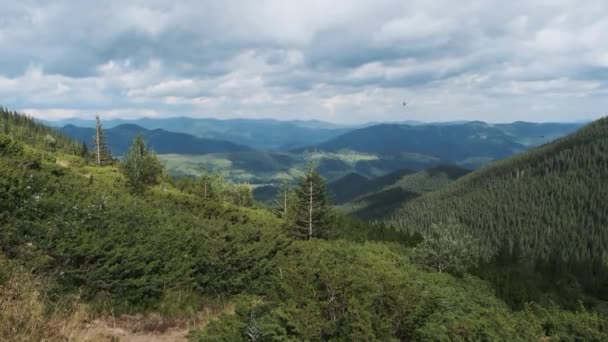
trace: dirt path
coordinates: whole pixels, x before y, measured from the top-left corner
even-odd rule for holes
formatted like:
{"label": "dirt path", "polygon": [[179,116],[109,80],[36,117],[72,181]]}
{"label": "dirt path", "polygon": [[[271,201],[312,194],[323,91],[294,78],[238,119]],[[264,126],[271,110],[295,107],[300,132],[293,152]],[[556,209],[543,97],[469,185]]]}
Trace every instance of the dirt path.
{"label": "dirt path", "polygon": [[171,342],[169,341],[183,342],[188,341],[188,337],[190,329],[186,327],[177,326],[173,327],[167,327],[160,331],[147,331],[141,330],[136,326],[128,326],[121,322],[118,324],[111,322],[96,320],[83,327],[73,339],[74,341],[91,342],[113,341],[117,338],[121,342]]}
{"label": "dirt path", "polygon": [[186,342],[190,333],[204,328],[211,320],[216,319],[221,313],[234,313],[234,308],[231,304],[212,308],[207,308],[199,312],[197,316],[189,320],[176,320],[166,319],[157,314],[139,315],[123,315],[119,317],[107,317],[104,319],[97,319],[86,324],[73,335],[69,340],[81,342],[97,342],[114,341],[117,339],[121,342]]}
{"label": "dirt path", "polygon": [[188,341],[189,329],[173,328],[163,332],[153,333],[155,332],[133,332],[119,328],[114,328],[108,327],[105,323],[95,328],[92,332],[95,336],[91,336],[91,341],[111,341],[115,338],[122,342],[180,342],[184,342]]}

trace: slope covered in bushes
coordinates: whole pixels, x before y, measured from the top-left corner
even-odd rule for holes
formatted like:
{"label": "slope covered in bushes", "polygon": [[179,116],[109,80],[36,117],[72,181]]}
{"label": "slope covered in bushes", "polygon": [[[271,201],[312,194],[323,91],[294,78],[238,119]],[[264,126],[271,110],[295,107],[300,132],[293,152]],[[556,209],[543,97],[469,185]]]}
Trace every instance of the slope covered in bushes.
{"label": "slope covered in bushes", "polygon": [[[470,274],[460,277],[428,271],[409,262],[410,249],[396,243],[364,240],[373,233],[364,223],[340,218],[331,224],[340,233],[327,240],[296,241],[289,236],[284,222],[265,208],[238,207],[219,197],[205,197],[189,188],[198,185],[171,181],[164,176],[161,182],[136,195],[127,190],[125,177],[114,167],[93,167],[82,157],[68,149],[52,150],[16,135],[2,134],[0,148],[0,289],[13,289],[18,279],[45,279],[33,287],[32,296],[17,297],[0,290],[0,308],[22,306],[30,299],[40,313],[31,324],[18,310],[0,312],[0,340],[13,338],[3,324],[20,318],[24,340],[38,340],[56,317],[52,315],[65,299],[75,295],[95,313],[109,310],[114,314],[125,312],[166,311],[196,313],[211,301],[227,301],[236,304],[237,312],[225,314],[205,328],[192,332],[191,339],[204,341],[275,340],[417,340],[440,339],[469,340],[535,340],[545,337],[599,341],[608,339],[604,328],[608,323],[604,316],[582,309],[570,312],[551,307],[531,306],[517,313],[495,296],[489,284]],[[33,295],[44,286],[45,299]],[[51,339],[60,340],[64,336],[60,333]],[[68,311],[64,319],[71,319]]]}

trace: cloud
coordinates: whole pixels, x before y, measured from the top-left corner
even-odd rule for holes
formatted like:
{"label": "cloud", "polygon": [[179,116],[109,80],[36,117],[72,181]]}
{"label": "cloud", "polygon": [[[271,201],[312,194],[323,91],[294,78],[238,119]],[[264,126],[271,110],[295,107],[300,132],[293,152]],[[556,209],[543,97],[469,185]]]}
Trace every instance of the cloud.
{"label": "cloud", "polygon": [[[465,5],[447,1],[347,0],[298,2],[281,0],[173,1],[168,0],[87,2],[72,0],[53,2],[31,1],[0,3],[0,104],[44,118],[90,117],[97,113],[109,117],[136,116],[271,117],[282,119],[318,119],[338,122],[476,119],[491,121],[532,120],[578,120],[605,115],[608,69],[608,3],[601,0],[577,1],[470,1]],[[412,104],[404,109],[400,104],[406,98]]]}

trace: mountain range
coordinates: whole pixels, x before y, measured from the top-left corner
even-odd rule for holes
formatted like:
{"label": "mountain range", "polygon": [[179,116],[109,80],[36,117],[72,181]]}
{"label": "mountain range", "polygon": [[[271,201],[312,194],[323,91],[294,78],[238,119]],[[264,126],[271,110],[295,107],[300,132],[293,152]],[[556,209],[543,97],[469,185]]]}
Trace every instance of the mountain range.
{"label": "mountain range", "polygon": [[[172,175],[197,175],[208,172],[217,172],[234,181],[247,182],[257,185],[278,184],[285,180],[293,181],[302,175],[301,171],[312,161],[317,165],[319,172],[331,182],[353,173],[372,180],[402,169],[419,171],[444,164],[458,165],[467,169],[477,169],[490,162],[506,158],[535,146],[575,131],[582,124],[516,122],[508,124],[490,124],[476,121],[472,122],[422,123],[417,122],[382,124],[359,127],[346,127],[320,121],[291,121],[238,119],[230,120],[179,118],[162,119],[110,120],[104,123],[109,147],[115,155],[124,154],[135,135],[141,134],[161,158]],[[94,133],[91,121],[76,120],[58,130],[73,138],[89,144]],[[361,180],[360,189],[366,189],[365,181]],[[74,126],[80,123],[86,127]]]}
{"label": "mountain range", "polygon": [[[382,219],[393,214],[406,203],[427,193],[445,188],[456,180],[466,175],[472,171],[453,165],[441,165],[417,172],[406,169],[397,171],[381,177],[363,182],[364,187],[353,187],[359,191],[354,192],[351,190],[354,179],[352,175],[329,184],[329,188],[332,192],[341,212],[349,214],[364,219]],[[351,184],[350,189],[346,184]]]}
{"label": "mountain range", "polygon": [[[287,150],[319,143],[340,135],[353,128],[357,128],[359,126],[344,126],[321,121],[312,120],[308,121],[303,120],[285,121],[270,119],[229,119],[225,120],[206,118],[175,117],[177,118],[147,118],[128,120],[124,119],[104,120],[103,125],[108,129],[127,124],[136,125],[149,130],[162,129],[173,132],[189,134],[201,138],[231,141],[236,144],[247,146],[253,149],[262,150]],[[68,125],[91,128],[95,128],[95,120],[67,119],[58,121],[44,121],[44,123],[56,127],[62,127]]]}
{"label": "mountain range", "polygon": [[579,128],[580,124],[543,124],[520,122],[493,125],[482,122],[475,121],[467,123],[415,125],[391,124],[377,125],[354,130],[320,144],[308,147],[300,150],[335,152],[343,152],[352,151],[387,156],[399,156],[405,154],[413,154],[430,157],[437,158],[443,162],[458,164],[468,168],[477,168],[491,161],[505,158],[525,150],[532,146],[538,145],[572,132]]}
{"label": "mountain range", "polygon": [[[117,166],[93,166],[79,143],[22,115],[0,110],[0,340],[61,341],[80,336],[114,337],[115,331],[97,333],[98,325],[165,327],[172,332],[175,317],[194,323],[182,335],[199,341],[237,341],[249,339],[301,340],[460,341],[608,341],[608,308],[608,148],[608,118],[597,121],[569,135],[469,172],[458,165],[435,165],[422,170],[403,167],[390,172],[373,167],[396,156],[374,152],[312,151],[287,153],[248,151],[187,156],[196,164],[196,158],[241,155],[230,162],[214,160],[226,170],[242,170],[249,165],[270,174],[279,166],[292,165],[291,169],[274,177],[296,176],[305,155],[335,177],[328,187],[342,204],[336,214],[328,204],[321,177],[290,188],[282,212],[250,201],[249,187],[223,181],[219,177],[192,179],[166,177],[160,171],[142,192],[131,190],[129,184],[140,175],[127,165],[142,165],[137,155]],[[305,228],[330,233],[302,240],[293,232],[306,216],[311,221]],[[128,125],[114,128],[112,139],[155,131]],[[313,221],[312,214],[327,213],[324,219]]]}
{"label": "mountain range", "polygon": [[[182,133],[170,132],[163,129],[159,129],[149,130],[133,124],[123,124],[118,126],[104,130],[108,146],[113,155],[120,156],[126,153],[133,140],[137,135],[141,135],[146,141],[149,147],[153,149],[156,153],[165,154],[176,153],[186,155],[197,155],[215,153],[235,152],[250,151],[250,148],[227,141],[197,137]],[[95,130],[94,128],[87,128],[70,125],[66,125],[58,130],[66,135],[81,142],[91,145]]]}

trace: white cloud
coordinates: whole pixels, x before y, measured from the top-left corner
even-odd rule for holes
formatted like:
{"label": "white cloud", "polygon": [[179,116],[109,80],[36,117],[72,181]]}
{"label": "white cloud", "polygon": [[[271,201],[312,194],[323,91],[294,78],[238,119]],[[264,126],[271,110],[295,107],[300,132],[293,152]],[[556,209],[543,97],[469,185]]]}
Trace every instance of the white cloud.
{"label": "white cloud", "polygon": [[[578,1],[473,1],[462,4],[449,1],[346,0],[297,2],[281,0],[204,2],[191,0],[176,2],[165,0],[93,3],[67,0],[60,2],[2,2],[0,8],[0,104],[29,111],[32,115],[58,118],[73,115],[90,117],[96,113],[112,116],[160,116],[177,115],[238,117],[315,118],[342,122],[417,119],[427,120],[478,119],[490,121],[575,119],[602,116],[608,84],[608,3],[602,0]],[[412,102],[405,112],[400,103],[405,97]]]}

